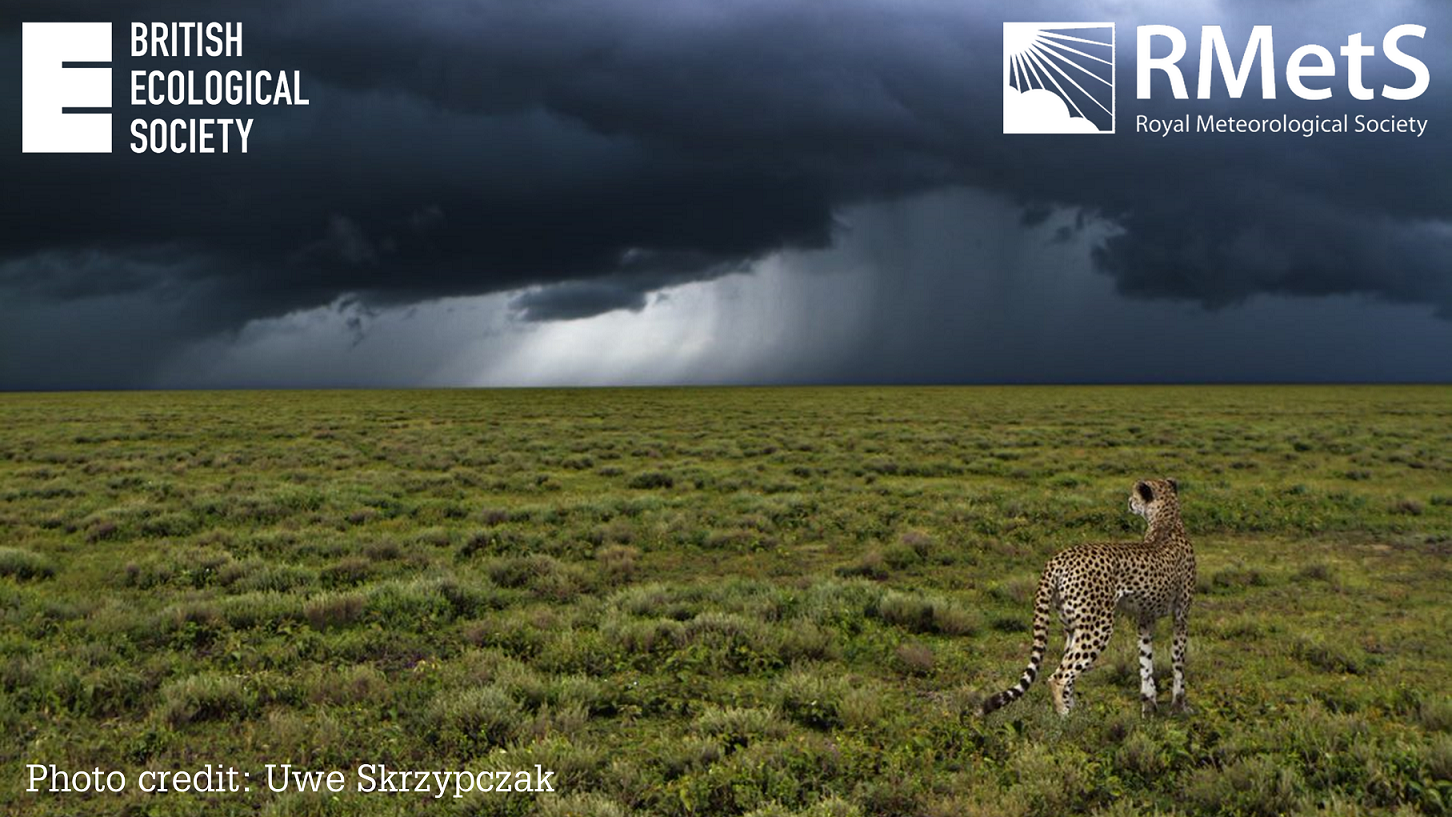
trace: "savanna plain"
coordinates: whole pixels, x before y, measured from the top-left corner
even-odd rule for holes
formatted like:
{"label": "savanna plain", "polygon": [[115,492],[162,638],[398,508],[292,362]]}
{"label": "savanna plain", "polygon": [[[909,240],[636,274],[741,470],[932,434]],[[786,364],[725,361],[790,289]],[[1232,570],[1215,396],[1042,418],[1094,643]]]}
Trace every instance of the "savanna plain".
{"label": "savanna plain", "polygon": [[[0,813],[29,815],[128,814],[684,815],[1445,814],[1452,810],[1452,387],[882,388],[14,394],[0,396]],[[1028,655],[1033,596],[1042,563],[1059,549],[1087,541],[1138,540],[1144,525],[1125,505],[1137,478],[1173,476],[1200,564],[1189,651],[1189,714],[1141,717],[1133,626],[1121,618],[1110,649],[1078,684],[1078,709],[1057,717],[1041,682],[1013,706],[980,719],[977,703],[1016,680]],[[260,780],[266,763],[348,773],[365,763],[409,770],[553,769],[553,793],[270,793]],[[251,772],[251,792],[144,794],[134,785],[141,770],[200,769],[211,763]],[[27,792],[27,764],[124,771],[132,784],[120,794]],[[1162,711],[1168,710],[1168,621],[1156,640]]]}

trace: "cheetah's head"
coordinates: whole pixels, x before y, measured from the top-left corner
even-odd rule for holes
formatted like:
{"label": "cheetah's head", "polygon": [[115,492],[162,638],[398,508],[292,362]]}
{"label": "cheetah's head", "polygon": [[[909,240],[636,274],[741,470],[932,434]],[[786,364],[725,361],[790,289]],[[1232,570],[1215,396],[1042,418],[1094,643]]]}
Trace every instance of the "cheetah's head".
{"label": "cheetah's head", "polygon": [[1129,496],[1129,510],[1151,523],[1160,511],[1177,503],[1177,482],[1172,479],[1147,479],[1137,482]]}

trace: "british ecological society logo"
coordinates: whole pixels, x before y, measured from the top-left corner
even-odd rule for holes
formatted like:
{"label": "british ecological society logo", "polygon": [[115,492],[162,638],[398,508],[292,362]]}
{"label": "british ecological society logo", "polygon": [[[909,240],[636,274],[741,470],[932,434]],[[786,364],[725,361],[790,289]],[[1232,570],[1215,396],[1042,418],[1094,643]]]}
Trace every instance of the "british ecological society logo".
{"label": "british ecological society logo", "polygon": [[112,28],[110,23],[27,23],[22,24],[22,151],[26,153],[110,153],[112,149]]}
{"label": "british ecological society logo", "polygon": [[[190,153],[194,154],[247,153],[255,119],[239,115],[257,106],[307,106],[300,70],[242,68],[243,32],[242,22],[131,22],[126,30],[130,47],[123,65],[113,62],[113,25],[108,22],[27,22],[22,24],[22,153],[111,153],[113,149],[113,113],[131,114],[129,151],[138,154]],[[113,102],[113,68],[125,72],[127,95],[118,106]],[[191,67],[198,60],[215,60],[219,68],[204,71]],[[146,115],[149,108],[179,112],[177,116]]]}

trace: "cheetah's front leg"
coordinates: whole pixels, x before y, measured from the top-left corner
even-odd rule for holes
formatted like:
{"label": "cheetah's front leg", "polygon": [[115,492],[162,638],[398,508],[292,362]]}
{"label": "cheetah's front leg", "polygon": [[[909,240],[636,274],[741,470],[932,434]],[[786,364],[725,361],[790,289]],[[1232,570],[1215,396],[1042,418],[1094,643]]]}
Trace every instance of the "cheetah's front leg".
{"label": "cheetah's front leg", "polygon": [[1141,683],[1142,714],[1146,716],[1153,715],[1157,710],[1157,691],[1153,668],[1153,652],[1152,643],[1154,624],[1154,619],[1142,619],[1139,623],[1139,656]]}

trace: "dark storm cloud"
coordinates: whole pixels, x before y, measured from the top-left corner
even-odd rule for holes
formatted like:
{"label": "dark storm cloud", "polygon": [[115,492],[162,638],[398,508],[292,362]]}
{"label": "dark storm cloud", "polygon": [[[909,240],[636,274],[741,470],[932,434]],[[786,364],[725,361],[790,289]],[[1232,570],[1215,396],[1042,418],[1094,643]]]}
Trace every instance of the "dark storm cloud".
{"label": "dark storm cloud", "polygon": [[1093,254],[1100,268],[1116,277],[1121,293],[1148,297],[1191,297],[1212,308],[1237,303],[1256,293],[1323,295],[1370,291],[1392,302],[1433,304],[1441,317],[1452,318],[1452,231],[1445,226],[1398,222],[1382,214],[1358,214],[1284,197],[1275,207],[1259,206],[1244,212],[1229,211],[1215,222],[1185,206],[1127,214],[1120,222],[1127,232],[1107,239]]}
{"label": "dark storm cloud", "polygon": [[[123,296],[184,304],[189,315],[174,331],[187,338],[352,296],[375,306],[530,287],[513,305],[525,320],[575,318],[615,309],[640,309],[651,290],[740,269],[746,261],[781,247],[821,247],[833,240],[833,214],[848,205],[967,183],[1023,203],[1026,230],[1066,207],[1112,220],[1121,230],[1096,249],[1095,262],[1129,296],[1181,298],[1221,307],[1267,292],[1295,295],[1350,293],[1452,309],[1446,220],[1452,218],[1450,13],[1442,4],[1340,9],[1317,18],[1298,5],[1226,4],[1206,20],[1172,10],[1143,12],[1143,19],[1060,2],[1016,6],[1015,19],[1115,19],[1121,27],[1119,135],[1108,138],[1000,136],[1000,12],[976,4],[850,0],[830,3],[621,0],[606,2],[362,2],[18,0],[0,11],[0,64],[17,65],[20,20],[243,20],[247,59],[197,61],[186,67],[301,69],[310,107],[254,109],[253,151],[245,156],[133,156],[127,148],[130,109],[120,109],[114,156],[19,155],[18,76],[5,72],[0,139],[6,195],[0,202],[0,286],[5,298],[62,303]],[[1426,24],[1428,40],[1403,44],[1432,68],[1432,89],[1415,103],[1353,102],[1338,75],[1335,102],[1296,105],[1282,81],[1276,103],[1133,100],[1133,25],[1172,22],[1188,33],[1191,55],[1183,62],[1192,88],[1199,24],[1221,24],[1236,49],[1253,23],[1275,23],[1278,63],[1304,41],[1334,48],[1355,30],[1374,44],[1391,24]],[[1294,111],[1431,117],[1425,137],[1150,136],[1131,133],[1134,114],[1173,116],[1215,110],[1240,116]],[[116,97],[125,100],[128,67],[171,68],[171,63],[125,57],[124,25],[117,28]],[[195,110],[157,108],[141,116],[194,116]],[[1368,85],[1386,70],[1372,62]]]}
{"label": "dark storm cloud", "polygon": [[[1121,22],[1118,135],[1099,145],[1042,136],[1043,150],[1002,154],[987,183],[1027,200],[1026,226],[1043,219],[1047,203],[1084,208],[1115,223],[1121,230],[1092,252],[1098,270],[1112,276],[1120,293],[1134,297],[1189,299],[1211,308],[1241,303],[1259,294],[1306,296],[1358,294],[1394,302],[1429,304],[1444,317],[1452,317],[1452,173],[1452,100],[1446,44],[1452,24],[1447,5],[1427,3],[1346,11],[1320,5],[1230,4],[1201,19],[1185,12],[1149,13],[1135,23],[1170,23],[1186,32],[1188,56],[1180,62],[1191,94],[1195,94],[1200,25],[1221,24],[1237,56],[1253,24],[1273,24],[1276,40],[1277,99],[1261,101],[1254,77],[1242,100],[1229,100],[1217,72],[1212,100],[1174,100],[1158,73],[1153,100],[1134,99],[1133,28]],[[1298,99],[1284,82],[1284,65],[1293,49],[1312,42],[1335,53],[1355,31],[1378,50],[1364,65],[1366,87],[1407,86],[1412,76],[1381,56],[1381,35],[1401,22],[1426,25],[1426,39],[1403,39],[1402,47],[1429,65],[1431,88],[1414,101],[1356,101],[1349,92],[1345,59],[1337,59],[1337,76],[1316,83],[1332,90],[1332,100],[1314,103]],[[1419,118],[1430,122],[1425,136],[1354,134],[1306,138],[1283,134],[1198,134],[1164,137],[1134,133],[1136,115],[1176,119],[1188,113],[1242,118],[1318,117]]]}
{"label": "dark storm cloud", "polygon": [[[110,157],[7,156],[7,180],[32,195],[6,198],[0,256],[12,265],[9,281],[49,277],[55,253],[86,251],[97,291],[151,282],[126,273],[144,257],[163,251],[191,255],[204,275],[228,280],[260,316],[321,304],[347,292],[385,303],[615,276],[614,289],[710,277],[774,248],[822,246],[830,239],[831,212],[844,201],[899,192],[943,179],[944,169],[902,101],[884,86],[893,70],[919,74],[897,78],[907,95],[935,82],[932,61],[895,68],[890,47],[874,58],[884,70],[847,70],[861,24],[834,20],[826,11],[649,4],[240,4],[152,3],[128,8],[127,19],[242,19],[246,25],[246,61],[195,62],[190,68],[299,68],[313,103],[308,108],[259,110],[248,156],[132,156],[127,148]],[[117,4],[51,2],[13,7],[9,19],[115,19]],[[669,273],[637,276],[632,257],[669,258]],[[126,66],[159,67],[155,61],[120,59],[115,92],[124,99]],[[601,309],[640,301],[641,291],[601,300]],[[548,289],[524,316],[551,315]],[[128,117],[117,116],[117,146],[129,145]],[[591,299],[575,294],[567,315],[585,314]],[[155,108],[144,115],[195,115]],[[10,118],[8,141],[14,142],[19,123]]]}
{"label": "dark storm cloud", "polygon": [[565,320],[587,317],[619,309],[637,312],[646,306],[646,295],[635,287],[595,281],[561,283],[542,290],[524,293],[511,301],[511,305],[525,320],[534,321]]}
{"label": "dark storm cloud", "polygon": [[554,283],[525,292],[511,300],[510,305],[518,319],[528,322],[579,319],[621,309],[638,312],[647,305],[647,294],[695,279],[707,279],[745,270],[744,263],[722,262],[697,252],[656,252],[637,248],[626,251],[615,262],[613,274],[601,278]]}

